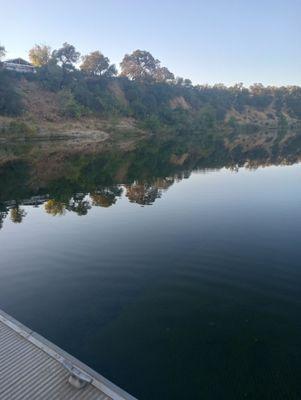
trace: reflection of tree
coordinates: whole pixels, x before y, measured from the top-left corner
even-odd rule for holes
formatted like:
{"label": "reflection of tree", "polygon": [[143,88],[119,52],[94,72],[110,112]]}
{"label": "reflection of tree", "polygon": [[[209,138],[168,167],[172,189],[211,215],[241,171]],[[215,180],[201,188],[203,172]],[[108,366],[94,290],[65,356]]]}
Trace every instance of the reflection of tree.
{"label": "reflection of tree", "polygon": [[112,186],[114,187],[107,188],[103,188],[94,192],[90,194],[90,196],[92,200],[92,205],[95,206],[105,207],[109,207],[116,203],[117,199],[116,197],[117,197],[121,196],[123,189],[117,186],[116,187]]}
{"label": "reflection of tree", "polygon": [[4,220],[6,217],[8,213],[6,206],[5,206],[1,204],[0,205],[0,230],[2,229]]}
{"label": "reflection of tree", "polygon": [[64,215],[66,212],[66,207],[64,203],[60,201],[58,201],[54,199],[51,199],[47,201],[44,206],[47,213],[52,215],[55,216],[60,215]]}
{"label": "reflection of tree", "polygon": [[76,213],[77,215],[82,216],[87,215],[89,209],[91,209],[91,204],[87,201],[83,199],[78,199],[72,198],[70,201],[68,206],[67,207],[68,211],[71,211]]}
{"label": "reflection of tree", "polygon": [[155,179],[152,183],[140,182],[135,182],[131,185],[126,186],[127,191],[126,194],[130,202],[134,202],[143,205],[150,205],[154,203],[156,199],[162,197],[162,192],[167,190],[171,186],[172,186],[175,181],[174,177],[161,177]]}
{"label": "reflection of tree", "polygon": [[[113,184],[109,186],[98,187],[88,195],[87,192],[71,194],[70,192],[65,196],[60,195],[59,199],[51,198],[51,194],[35,196],[23,200],[23,205],[29,205],[33,206],[44,203],[44,208],[47,213],[53,216],[60,216],[65,215],[67,211],[75,213],[80,216],[86,215],[93,205],[106,208],[110,207],[116,203],[118,197],[122,195],[124,188],[125,187],[117,184]],[[132,185],[125,186],[126,190],[126,195],[130,202],[134,202],[143,205],[152,205],[156,199],[161,197],[162,193],[170,187],[178,178],[174,177],[160,177],[146,183],[144,180],[134,182]],[[8,205],[4,203],[0,204],[0,229],[2,228],[4,219],[6,218],[10,209],[10,218],[15,223],[21,223],[26,214],[25,210],[21,208],[18,201],[10,201]]]}
{"label": "reflection of tree", "polygon": [[6,215],[1,212],[0,213],[0,231],[2,229],[4,220],[6,217]]}
{"label": "reflection of tree", "polygon": [[26,215],[26,214],[25,210],[19,207],[19,205],[14,206],[16,207],[11,208],[10,213],[10,217],[12,222],[15,223],[21,223]]}
{"label": "reflection of tree", "polygon": [[156,187],[152,185],[145,183],[141,183],[135,182],[130,186],[126,186],[127,191],[126,194],[130,202],[139,203],[137,204],[144,205],[149,205],[153,204],[156,199],[161,197],[161,191]]}
{"label": "reflection of tree", "polygon": [[239,165],[236,163],[232,163],[234,164],[229,165],[228,169],[232,172],[237,173],[239,170]]}
{"label": "reflection of tree", "polygon": [[162,190],[166,190],[171,186],[172,186],[175,181],[175,179],[171,177],[167,177],[163,178],[157,178],[155,182],[155,186],[159,189]]}
{"label": "reflection of tree", "polygon": [[88,211],[91,207],[89,201],[84,200],[85,194],[78,194],[71,198],[67,203],[53,199],[47,201],[44,206],[47,213],[53,215],[53,216],[64,215],[66,214],[66,211],[74,212],[80,216],[82,215],[86,215]]}

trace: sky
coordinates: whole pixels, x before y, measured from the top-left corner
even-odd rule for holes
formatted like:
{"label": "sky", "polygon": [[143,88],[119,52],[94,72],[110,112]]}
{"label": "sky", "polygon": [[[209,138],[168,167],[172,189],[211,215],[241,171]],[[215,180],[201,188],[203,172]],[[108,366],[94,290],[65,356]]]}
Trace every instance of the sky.
{"label": "sky", "polygon": [[36,43],[48,44],[53,48],[59,48],[64,41],[73,44],[83,55],[98,49],[118,66],[124,55],[136,49],[148,50],[176,75],[191,79],[194,84],[207,84],[223,83],[229,85],[242,81],[246,86],[259,81],[266,85],[301,85],[301,0],[162,0],[53,0],[49,1],[35,0],[0,0],[0,43],[6,47],[8,58],[20,57],[27,58],[28,50]]}

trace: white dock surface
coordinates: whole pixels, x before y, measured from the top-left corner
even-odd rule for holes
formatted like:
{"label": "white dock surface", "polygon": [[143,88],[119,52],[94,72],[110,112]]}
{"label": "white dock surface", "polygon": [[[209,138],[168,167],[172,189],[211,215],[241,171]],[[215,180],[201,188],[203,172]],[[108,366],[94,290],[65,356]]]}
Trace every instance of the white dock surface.
{"label": "white dock surface", "polygon": [[76,359],[0,310],[0,400],[102,400],[136,400],[136,399]]}

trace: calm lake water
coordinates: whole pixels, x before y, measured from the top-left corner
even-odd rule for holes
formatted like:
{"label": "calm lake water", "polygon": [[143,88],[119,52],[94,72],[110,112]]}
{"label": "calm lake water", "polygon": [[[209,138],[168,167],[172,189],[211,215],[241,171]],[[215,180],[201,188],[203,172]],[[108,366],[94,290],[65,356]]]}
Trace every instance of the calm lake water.
{"label": "calm lake water", "polygon": [[[301,164],[288,166],[271,166],[254,170],[240,168],[236,171],[224,169],[182,173],[181,177],[156,177],[151,185],[143,181],[115,185],[100,189],[92,194],[74,192],[68,202],[60,197],[61,186],[55,186],[56,200],[46,192],[32,200],[12,202],[13,198],[3,199],[2,226],[0,233],[0,308],[74,355],[141,400],[194,399],[272,399],[301,399]],[[2,177],[0,192],[9,182]],[[15,173],[13,169],[9,174],[11,183]],[[18,182],[16,178],[14,193],[18,193]]]}

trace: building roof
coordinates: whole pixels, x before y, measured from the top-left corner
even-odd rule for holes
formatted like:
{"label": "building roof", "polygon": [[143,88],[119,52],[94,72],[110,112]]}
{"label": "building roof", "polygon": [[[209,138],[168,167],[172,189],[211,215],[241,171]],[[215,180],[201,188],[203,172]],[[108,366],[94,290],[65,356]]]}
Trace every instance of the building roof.
{"label": "building roof", "polygon": [[31,63],[21,58],[17,58],[13,59],[5,60],[5,63],[9,63],[22,65],[29,66],[34,66]]}

